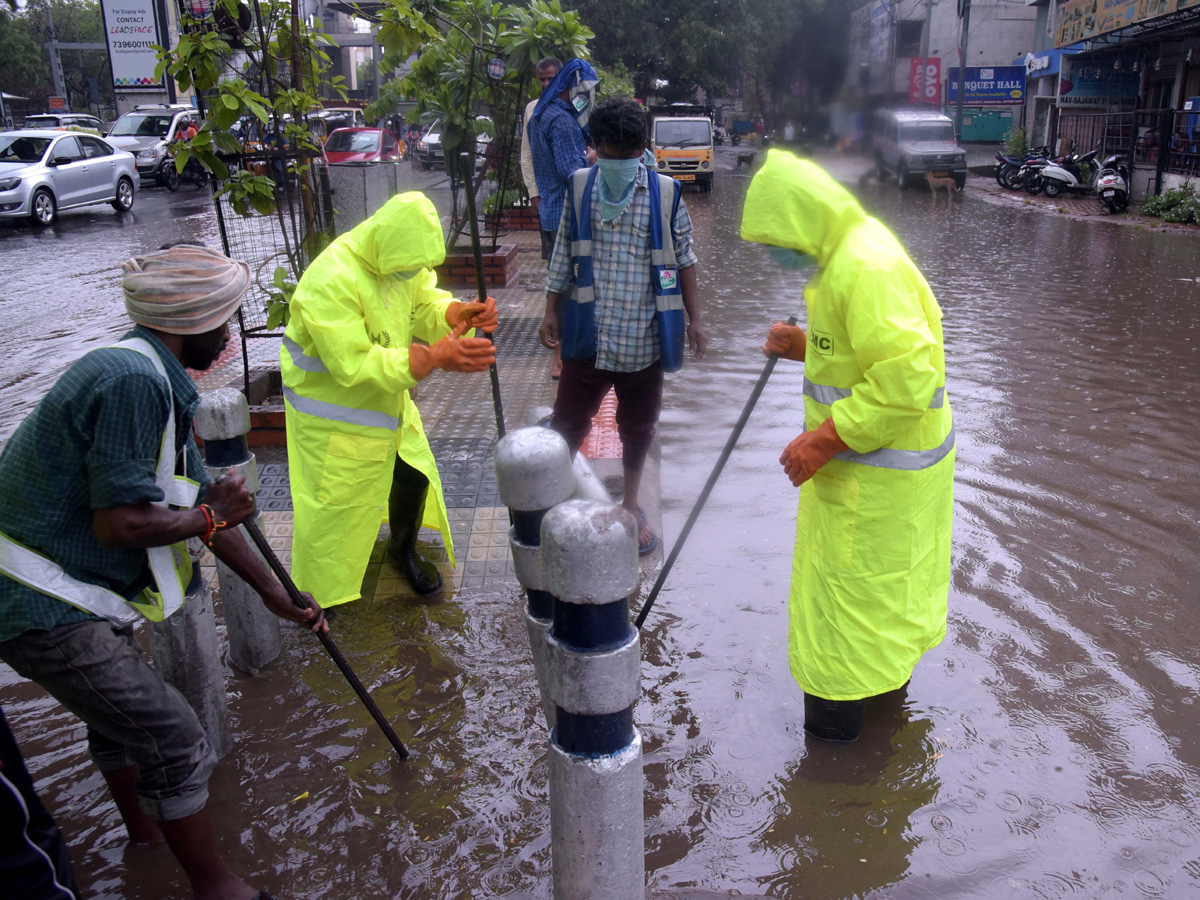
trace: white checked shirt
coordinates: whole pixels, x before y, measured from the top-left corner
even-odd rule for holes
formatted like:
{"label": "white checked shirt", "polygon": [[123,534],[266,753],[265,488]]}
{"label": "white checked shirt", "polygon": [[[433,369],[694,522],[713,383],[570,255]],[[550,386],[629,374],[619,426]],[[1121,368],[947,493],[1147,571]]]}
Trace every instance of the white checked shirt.
{"label": "white checked shirt", "polygon": [[[619,216],[611,222],[602,222],[598,176],[592,190],[591,213],[596,340],[596,369],[617,372],[635,372],[650,366],[659,358],[660,352],[650,253],[650,216],[659,212],[651,209],[646,168],[639,168],[633,197]],[[573,281],[568,200],[563,213],[548,271],[547,291],[567,294]],[[692,250],[692,222],[681,197],[674,219],[674,249],[680,270],[695,265],[698,261]]]}

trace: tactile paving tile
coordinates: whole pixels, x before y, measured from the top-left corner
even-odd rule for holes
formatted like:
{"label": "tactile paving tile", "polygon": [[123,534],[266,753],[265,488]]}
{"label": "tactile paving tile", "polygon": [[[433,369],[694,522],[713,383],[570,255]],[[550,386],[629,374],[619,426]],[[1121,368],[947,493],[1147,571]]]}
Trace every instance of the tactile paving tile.
{"label": "tactile paving tile", "polygon": [[[541,345],[538,333],[542,316],[504,316],[501,310],[501,317],[495,337],[497,348],[497,365],[507,367],[509,361],[523,357],[534,357],[548,362],[551,352]],[[505,385],[502,380],[502,398]]]}
{"label": "tactile paving tile", "polygon": [[258,474],[260,486],[257,496],[257,502],[260,510],[267,512],[290,511],[292,508],[288,469],[287,463],[263,463],[258,466]]}

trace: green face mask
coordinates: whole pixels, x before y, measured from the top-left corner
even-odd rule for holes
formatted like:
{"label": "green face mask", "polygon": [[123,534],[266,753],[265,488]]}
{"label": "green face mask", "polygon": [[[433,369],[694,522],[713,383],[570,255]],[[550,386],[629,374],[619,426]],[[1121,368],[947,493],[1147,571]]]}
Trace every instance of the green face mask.
{"label": "green face mask", "polygon": [[767,251],[774,261],[786,270],[800,270],[815,265],[815,260],[809,255],[790,248],[772,246],[768,246]]}

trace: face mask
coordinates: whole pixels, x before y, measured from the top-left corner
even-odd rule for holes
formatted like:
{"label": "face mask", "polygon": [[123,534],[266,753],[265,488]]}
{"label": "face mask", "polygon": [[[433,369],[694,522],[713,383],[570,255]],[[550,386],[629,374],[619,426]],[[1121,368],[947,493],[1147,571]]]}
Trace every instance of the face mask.
{"label": "face mask", "polygon": [[622,197],[625,193],[636,181],[638,168],[642,163],[641,157],[632,159],[598,159],[599,173],[613,199]]}
{"label": "face mask", "polygon": [[774,261],[786,270],[800,270],[816,264],[810,255],[789,248],[772,246],[768,246],[767,251]]}

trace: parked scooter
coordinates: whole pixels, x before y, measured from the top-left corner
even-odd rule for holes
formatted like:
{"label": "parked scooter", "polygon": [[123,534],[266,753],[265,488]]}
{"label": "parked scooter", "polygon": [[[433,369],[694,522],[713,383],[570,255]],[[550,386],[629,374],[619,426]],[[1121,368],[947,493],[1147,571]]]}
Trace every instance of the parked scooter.
{"label": "parked scooter", "polygon": [[730,142],[732,146],[737,146],[741,144],[742,139],[741,134],[736,131],[732,131],[730,137]]}
{"label": "parked scooter", "polygon": [[1099,202],[1108,208],[1111,213],[1123,212],[1129,207],[1129,167],[1124,157],[1118,154],[1107,157],[1096,178],[1097,194]]}
{"label": "parked scooter", "polygon": [[1066,191],[1088,192],[1092,190],[1098,169],[1095,162],[1098,150],[1092,150],[1080,157],[1074,158],[1070,156],[1061,162],[1055,161],[1049,163],[1041,170],[1042,190],[1047,197],[1053,198]]}
{"label": "parked scooter", "polygon": [[725,138],[724,132],[721,129],[717,128],[713,130],[713,141],[714,145],[719,146],[724,144]]}

